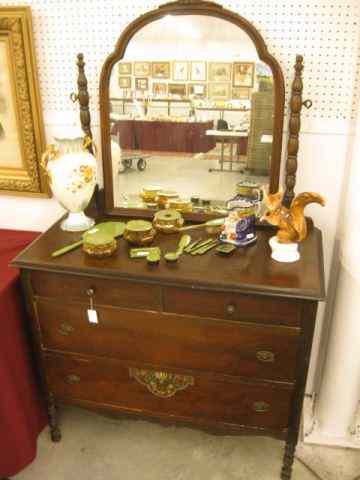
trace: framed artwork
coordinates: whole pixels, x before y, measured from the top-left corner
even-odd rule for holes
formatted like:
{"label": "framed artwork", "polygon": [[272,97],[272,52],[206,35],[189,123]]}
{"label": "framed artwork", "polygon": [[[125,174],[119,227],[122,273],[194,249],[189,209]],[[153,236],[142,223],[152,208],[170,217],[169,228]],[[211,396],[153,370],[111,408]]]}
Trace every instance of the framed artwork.
{"label": "framed artwork", "polygon": [[209,65],[209,80],[213,82],[230,82],[231,80],[232,68],[232,64],[230,63],[210,62]]}
{"label": "framed artwork", "polygon": [[152,86],[153,88],[153,94],[157,96],[166,97],[167,95],[167,84],[165,83],[158,82],[154,82]]}
{"label": "framed artwork", "polygon": [[173,80],[176,81],[187,81],[189,76],[189,69],[188,67],[189,65],[187,61],[174,61],[173,64]]}
{"label": "framed artwork", "polygon": [[209,98],[227,100],[225,99],[230,99],[230,83],[224,83],[219,82],[215,83],[209,83]]}
{"label": "framed artwork", "polygon": [[137,76],[142,77],[146,77],[151,76],[151,63],[149,62],[134,62],[134,75]]}
{"label": "framed artwork", "polygon": [[147,91],[149,88],[149,82],[148,78],[135,78],[135,89],[138,90],[143,91]]}
{"label": "framed artwork", "polygon": [[132,73],[132,64],[129,62],[121,62],[123,63],[119,63],[118,69],[119,75],[131,75]]}
{"label": "framed artwork", "polygon": [[166,79],[170,78],[170,62],[153,62],[152,65],[152,77],[158,79]]}
{"label": "framed artwork", "polygon": [[200,82],[208,80],[207,79],[207,63],[203,61],[192,61],[191,64],[190,73],[190,77],[191,81],[196,81]]}
{"label": "framed artwork", "polygon": [[203,83],[195,83],[193,84],[188,84],[188,96],[193,95],[199,98],[206,98],[207,94],[207,85]]}
{"label": "framed artwork", "polygon": [[119,87],[124,89],[127,88],[131,88],[131,77],[119,77]]}
{"label": "framed artwork", "polygon": [[254,83],[254,63],[246,62],[238,62],[234,63],[233,70],[233,87],[253,87]]}
{"label": "framed artwork", "polygon": [[232,98],[235,99],[250,99],[251,93],[251,88],[247,87],[234,87],[232,90]]}
{"label": "framed artwork", "polygon": [[186,84],[171,84],[171,82],[168,86],[168,91],[169,95],[177,95],[182,97],[186,96]]}
{"label": "framed artwork", "polygon": [[5,193],[41,196],[50,196],[45,172],[40,166],[41,156],[45,150],[44,129],[41,111],[38,81],[36,73],[36,68],[32,29],[32,20],[30,7],[0,7],[0,190]]}

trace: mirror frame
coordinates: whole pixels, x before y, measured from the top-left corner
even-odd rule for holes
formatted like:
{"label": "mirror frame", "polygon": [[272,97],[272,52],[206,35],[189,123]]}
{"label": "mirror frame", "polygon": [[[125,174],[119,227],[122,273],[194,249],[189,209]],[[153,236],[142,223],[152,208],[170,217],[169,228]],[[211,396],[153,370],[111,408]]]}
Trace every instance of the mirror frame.
{"label": "mirror frame", "polygon": [[[128,44],[134,35],[145,26],[168,15],[204,15],[219,18],[232,23],[242,29],[252,40],[255,46],[260,60],[267,64],[271,69],[274,81],[274,128],[269,188],[270,193],[275,193],[279,187],[283,134],[285,94],[284,77],[280,66],[276,59],[269,53],[264,40],[259,32],[248,20],[216,3],[202,0],[178,0],[163,5],[137,18],[127,26],[120,36],[113,51],[107,58],[102,68],[99,89],[101,138],[105,199],[105,213],[109,215],[141,217],[153,217],[154,211],[147,209],[140,209],[115,207],[114,202],[113,179],[111,160],[110,125],[109,86],[113,66],[124,57]],[[200,221],[209,218],[212,214],[202,213],[188,213],[183,216],[186,220]],[[235,192],[228,192],[230,196]]]}

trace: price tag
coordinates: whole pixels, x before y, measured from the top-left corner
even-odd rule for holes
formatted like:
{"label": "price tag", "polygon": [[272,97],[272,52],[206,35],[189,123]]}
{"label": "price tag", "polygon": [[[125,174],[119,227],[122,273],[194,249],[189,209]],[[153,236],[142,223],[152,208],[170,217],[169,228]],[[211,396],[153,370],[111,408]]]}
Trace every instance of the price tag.
{"label": "price tag", "polygon": [[98,324],[98,316],[96,310],[92,309],[88,309],[87,311],[88,319],[89,323],[96,324]]}

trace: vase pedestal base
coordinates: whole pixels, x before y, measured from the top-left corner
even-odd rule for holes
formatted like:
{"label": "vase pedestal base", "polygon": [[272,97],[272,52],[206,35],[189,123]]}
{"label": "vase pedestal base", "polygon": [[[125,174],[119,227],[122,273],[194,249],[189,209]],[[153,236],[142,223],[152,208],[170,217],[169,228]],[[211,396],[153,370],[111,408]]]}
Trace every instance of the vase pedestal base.
{"label": "vase pedestal base", "polygon": [[78,232],[85,231],[91,228],[95,223],[93,219],[86,216],[84,212],[74,213],[70,212],[68,216],[61,224],[61,229],[65,231],[74,232]]}

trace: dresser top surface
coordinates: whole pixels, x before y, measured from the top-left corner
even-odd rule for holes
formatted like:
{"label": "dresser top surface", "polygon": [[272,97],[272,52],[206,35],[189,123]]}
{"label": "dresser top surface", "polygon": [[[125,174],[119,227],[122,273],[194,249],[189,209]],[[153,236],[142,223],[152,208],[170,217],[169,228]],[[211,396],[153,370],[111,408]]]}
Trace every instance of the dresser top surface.
{"label": "dresser top surface", "polygon": [[[109,277],[164,285],[187,286],[193,288],[203,288],[211,290],[240,292],[314,300],[323,300],[325,295],[322,242],[321,232],[316,228],[311,231],[308,237],[299,247],[301,259],[293,264],[280,263],[271,259],[268,241],[275,232],[271,229],[262,229],[257,232],[257,244],[237,250],[229,257],[220,256],[213,250],[202,256],[183,255],[177,263],[166,263],[163,257],[164,253],[176,250],[179,235],[166,235],[158,234],[153,244],[161,247],[162,259],[157,266],[149,266],[145,259],[130,259],[128,254],[129,246],[123,238],[118,239],[118,249],[113,257],[101,260],[88,257],[83,251],[81,247],[58,258],[51,258],[52,252],[66,245],[81,239],[81,233],[62,232],[59,221],[16,257],[11,265],[24,269],[69,273],[80,275]],[[202,231],[189,231],[193,241],[198,238],[208,236]]]}

